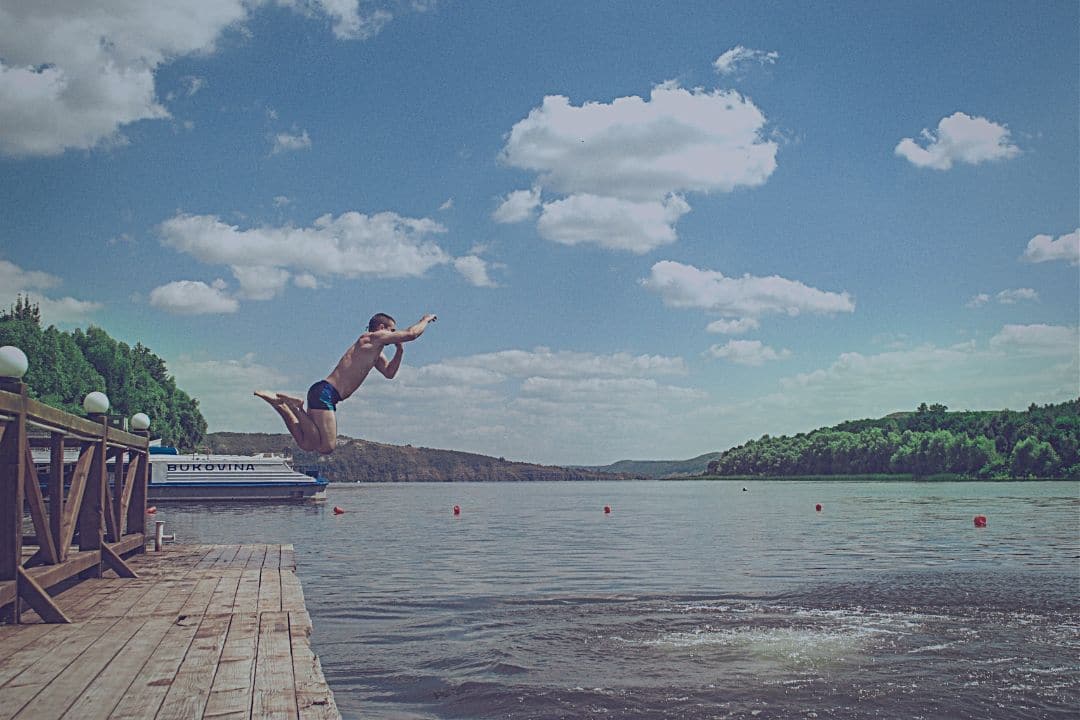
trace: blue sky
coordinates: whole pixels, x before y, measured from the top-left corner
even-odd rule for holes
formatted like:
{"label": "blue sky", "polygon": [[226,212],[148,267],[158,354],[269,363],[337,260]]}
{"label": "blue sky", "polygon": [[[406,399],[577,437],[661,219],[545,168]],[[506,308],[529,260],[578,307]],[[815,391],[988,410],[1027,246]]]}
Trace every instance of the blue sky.
{"label": "blue sky", "polygon": [[0,0],[0,303],[23,293],[40,302],[46,321],[67,329],[95,324],[127,343],[141,342],[165,358],[181,386],[198,398],[212,430],[284,431],[274,412],[250,394],[255,388],[302,392],[325,375],[375,311],[389,312],[404,326],[433,311],[440,319],[407,353],[397,380],[373,377],[338,410],[342,433],[380,442],[460,449],[534,462],[600,464],[622,459],[686,458],[746,441],[941,402],[953,409],[1018,409],[1080,395],[1080,210],[1080,10],[1075,2],[724,3],[239,0],[28,2]]}

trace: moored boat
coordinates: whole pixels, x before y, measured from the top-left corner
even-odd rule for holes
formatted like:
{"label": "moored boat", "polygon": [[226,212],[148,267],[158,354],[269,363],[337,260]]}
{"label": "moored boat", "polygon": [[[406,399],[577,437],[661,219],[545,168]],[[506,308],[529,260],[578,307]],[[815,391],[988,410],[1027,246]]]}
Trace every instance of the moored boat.
{"label": "moored boat", "polygon": [[315,471],[301,472],[291,467],[284,456],[267,454],[250,456],[236,455],[179,454],[175,448],[151,446],[150,451],[150,477],[147,496],[151,501],[190,500],[323,500],[328,482]]}

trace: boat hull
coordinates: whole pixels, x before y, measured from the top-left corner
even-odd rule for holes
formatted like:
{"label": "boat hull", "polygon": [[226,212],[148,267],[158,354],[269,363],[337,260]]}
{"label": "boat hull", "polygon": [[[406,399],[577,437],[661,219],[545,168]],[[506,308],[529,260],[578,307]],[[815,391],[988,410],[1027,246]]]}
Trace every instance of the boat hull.
{"label": "boat hull", "polygon": [[298,483],[294,485],[285,483],[199,483],[173,482],[164,484],[148,484],[148,500],[156,502],[179,501],[223,500],[238,501],[287,501],[326,500],[326,484]]}

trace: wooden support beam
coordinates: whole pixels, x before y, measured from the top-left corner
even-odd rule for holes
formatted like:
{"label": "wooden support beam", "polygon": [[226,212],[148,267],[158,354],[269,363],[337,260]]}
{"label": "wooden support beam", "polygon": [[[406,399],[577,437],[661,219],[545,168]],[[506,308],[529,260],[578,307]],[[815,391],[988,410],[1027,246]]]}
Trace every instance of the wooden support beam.
{"label": "wooden support beam", "polygon": [[131,533],[126,535],[118,542],[109,544],[110,549],[116,554],[122,557],[136,550],[140,550],[145,547],[146,541],[146,536],[142,533]]}
{"label": "wooden support beam", "polygon": [[89,551],[77,553],[64,562],[56,565],[25,568],[25,574],[46,590],[56,585],[100,564],[101,560],[100,551]]}
{"label": "wooden support beam", "polygon": [[18,570],[18,594],[46,623],[59,623],[70,624],[70,620],[56,604],[41,585],[36,582],[21,566]]}
{"label": "wooden support beam", "polygon": [[[0,383],[0,403],[6,413],[10,413],[13,417],[5,423],[5,430],[0,441],[0,581],[18,581],[22,560],[22,522],[25,461],[27,388],[23,383],[4,378]],[[20,622],[20,606],[18,594],[13,601],[0,607],[0,621]]]}
{"label": "wooden support beam", "polygon": [[64,473],[65,469],[64,454],[65,437],[62,433],[55,432],[51,434],[50,443],[49,508],[50,532],[57,550],[58,559],[62,561],[66,556],[66,549],[62,545],[62,537],[63,515],[65,503],[64,492]]}
{"label": "wooden support beam", "polygon": [[101,557],[104,564],[115,572],[122,578],[138,578],[138,576],[110,546],[108,543],[101,546]]}
{"label": "wooden support beam", "polygon": [[97,443],[98,447],[91,469],[79,516],[79,549],[83,551],[100,549],[103,541],[105,518],[105,501],[107,481],[107,445],[108,417],[102,414],[92,414],[91,417],[97,424],[100,439]]}
{"label": "wooden support beam", "polygon": [[104,486],[104,501],[102,506],[102,510],[105,521],[105,536],[108,542],[114,542],[118,540],[120,536],[119,528],[117,526],[117,521],[114,510],[114,506],[113,493],[106,479]]}
{"label": "wooden support beam", "polygon": [[123,481],[123,491],[119,493],[120,499],[117,515],[117,520],[120,524],[120,536],[126,534],[130,521],[128,513],[134,489],[139,477],[139,466],[142,461],[142,457],[133,453],[128,453],[128,469]]}
{"label": "wooden support beam", "polygon": [[37,536],[36,544],[40,547],[37,553],[45,564],[56,564],[59,560],[50,529],[47,510],[41,493],[30,447],[26,445],[25,450],[24,475],[24,490],[26,502],[29,507],[33,523]]}
{"label": "wooden support beam", "polygon": [[79,516],[92,463],[97,451],[97,445],[89,444],[84,447],[74,470],[72,481],[64,511],[60,549],[62,556],[67,557],[74,533],[77,517]]}

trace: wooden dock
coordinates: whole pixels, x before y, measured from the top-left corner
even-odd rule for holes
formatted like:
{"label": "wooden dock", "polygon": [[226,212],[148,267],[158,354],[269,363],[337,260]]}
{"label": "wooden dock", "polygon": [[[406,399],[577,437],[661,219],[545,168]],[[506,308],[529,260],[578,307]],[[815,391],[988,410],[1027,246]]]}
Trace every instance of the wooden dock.
{"label": "wooden dock", "polygon": [[22,614],[22,624],[0,625],[0,720],[68,718],[75,720],[105,719],[252,719],[340,720],[340,715],[309,641],[311,626],[290,545],[166,545],[164,551],[135,555],[126,562],[138,577],[102,577],[83,580],[52,597],[72,623],[44,623],[31,610]]}

